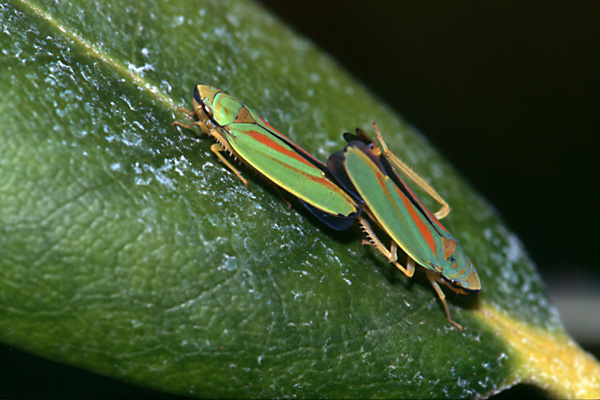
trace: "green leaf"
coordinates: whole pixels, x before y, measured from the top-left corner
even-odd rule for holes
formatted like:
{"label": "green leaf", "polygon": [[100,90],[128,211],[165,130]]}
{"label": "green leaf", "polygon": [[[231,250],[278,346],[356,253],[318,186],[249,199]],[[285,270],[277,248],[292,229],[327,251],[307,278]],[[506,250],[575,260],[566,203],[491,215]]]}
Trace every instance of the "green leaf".
{"label": "green leaf", "polygon": [[[100,2],[12,1],[1,7],[0,112],[0,341],[39,355],[162,391],[205,397],[468,397],[489,395],[520,382],[533,383],[559,396],[599,396],[600,365],[566,336],[539,277],[515,235],[508,231],[493,208],[476,194],[413,128],[394,114],[323,54],[253,3],[244,1]],[[196,140],[172,125],[177,106],[191,106],[191,91],[195,83],[214,84],[240,99],[288,136],[322,160],[342,146],[341,132],[359,127],[371,132],[370,122],[376,119],[392,150],[432,182],[454,209],[445,222],[478,267],[483,289],[479,296],[448,296],[453,318],[467,328],[462,334],[448,324],[438,299],[422,276],[409,280],[370,248],[362,245],[358,228],[342,234],[327,230],[297,204],[289,209],[269,184],[242,167],[251,184],[247,190],[210,152],[211,139]]]}

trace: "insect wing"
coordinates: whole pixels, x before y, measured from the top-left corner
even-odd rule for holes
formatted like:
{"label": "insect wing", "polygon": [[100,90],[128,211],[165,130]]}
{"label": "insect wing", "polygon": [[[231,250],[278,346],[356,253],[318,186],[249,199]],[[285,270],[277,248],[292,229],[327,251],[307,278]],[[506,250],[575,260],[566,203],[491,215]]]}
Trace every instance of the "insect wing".
{"label": "insect wing", "polygon": [[220,150],[216,150],[218,156],[246,183],[241,174],[220,155],[220,151],[227,150],[244,162],[255,169],[274,183],[297,197],[315,216],[334,229],[341,230],[347,229],[362,210],[362,204],[337,185],[325,165],[297,145],[233,97],[212,86],[199,84],[194,87],[194,110],[198,116],[203,131],[218,140],[224,147]]}
{"label": "insect wing", "polygon": [[[232,123],[227,127],[229,143],[237,155],[262,174],[275,183],[300,199],[314,215],[333,228],[339,230],[347,229],[362,209],[362,205],[354,199],[334,182],[329,172],[323,164],[319,162],[284,136],[276,134],[260,125],[252,123]],[[340,217],[340,222],[334,219]]]}
{"label": "insect wing", "polygon": [[[398,185],[396,180],[389,176],[379,156],[374,154],[372,146],[360,141],[352,141],[345,147],[342,160],[347,180],[351,182],[357,194],[362,198],[380,226],[406,253],[418,263],[432,270],[431,264],[435,265],[436,252],[439,245],[439,235],[433,229],[431,223],[415,205],[412,195],[416,196],[412,191],[408,192],[404,190],[406,185]],[[344,177],[340,175],[339,168],[335,167],[332,172],[342,183],[346,181]]]}

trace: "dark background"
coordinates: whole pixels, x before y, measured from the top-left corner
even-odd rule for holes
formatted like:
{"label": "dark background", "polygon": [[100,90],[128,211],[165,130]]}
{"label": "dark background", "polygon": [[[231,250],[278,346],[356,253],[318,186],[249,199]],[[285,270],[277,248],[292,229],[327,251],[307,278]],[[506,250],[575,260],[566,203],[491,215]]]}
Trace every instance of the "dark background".
{"label": "dark background", "polygon": [[[392,1],[306,0],[298,1],[262,0],[263,4],[302,34],[310,38],[408,121],[415,125],[485,198],[495,205],[511,229],[517,233],[535,262],[559,308],[564,299],[588,294],[597,301],[600,285],[597,256],[600,195],[598,154],[600,127],[600,1],[530,1],[477,2],[471,1]],[[40,358],[3,346],[0,350],[0,373],[4,395],[35,397],[114,397],[159,398],[163,395]],[[600,335],[595,340],[579,335],[576,327],[566,326],[578,341],[598,356]],[[498,397],[538,397],[536,389],[522,387],[505,392]]]}

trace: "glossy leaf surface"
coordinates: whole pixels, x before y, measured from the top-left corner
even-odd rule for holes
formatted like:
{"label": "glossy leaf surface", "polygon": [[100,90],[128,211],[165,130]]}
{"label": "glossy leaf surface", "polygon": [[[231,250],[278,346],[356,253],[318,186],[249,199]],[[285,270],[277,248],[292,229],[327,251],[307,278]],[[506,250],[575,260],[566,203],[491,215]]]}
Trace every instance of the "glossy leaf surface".
{"label": "glossy leaf surface", "polygon": [[[413,129],[350,78],[337,65],[253,3],[221,0],[201,2],[91,2],[11,1],[1,7],[0,114],[0,340],[21,349],[147,387],[202,397],[472,397],[493,393],[519,382],[533,382],[565,396],[598,387],[598,363],[581,352],[565,335],[534,268],[515,235],[508,231],[489,204],[477,196]],[[377,120],[392,150],[430,180],[454,208],[445,225],[454,233],[477,266],[484,289],[476,302],[451,302],[453,316],[468,328],[462,335],[449,327],[426,281],[408,280],[369,248],[361,247],[358,229],[342,235],[328,231],[298,205],[290,209],[260,178],[252,177],[247,191],[210,152],[211,140],[192,141],[170,126],[179,105],[190,107],[190,90],[199,82],[207,82],[235,94],[293,140],[323,161],[343,145],[341,133]]]}

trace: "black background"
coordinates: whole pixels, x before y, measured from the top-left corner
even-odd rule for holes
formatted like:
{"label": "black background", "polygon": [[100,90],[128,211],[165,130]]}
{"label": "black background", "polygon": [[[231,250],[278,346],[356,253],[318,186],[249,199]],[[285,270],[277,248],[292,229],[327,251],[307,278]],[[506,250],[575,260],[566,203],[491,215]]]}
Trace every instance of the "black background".
{"label": "black background", "polygon": [[[406,119],[417,127],[484,197],[494,204],[512,229],[519,235],[552,292],[577,293],[582,290],[600,291],[597,255],[600,194],[598,157],[600,126],[600,1],[529,1],[478,2],[470,1],[373,1],[309,0],[297,1],[263,0],[263,4],[302,34],[310,38]],[[20,352],[4,345],[0,349],[1,397],[95,397],[159,398],[163,395]],[[502,393],[499,397],[538,397],[538,391],[527,386]],[[597,354],[599,343],[582,343]]]}

